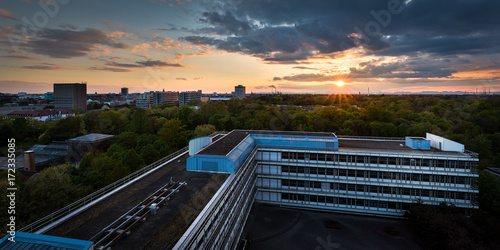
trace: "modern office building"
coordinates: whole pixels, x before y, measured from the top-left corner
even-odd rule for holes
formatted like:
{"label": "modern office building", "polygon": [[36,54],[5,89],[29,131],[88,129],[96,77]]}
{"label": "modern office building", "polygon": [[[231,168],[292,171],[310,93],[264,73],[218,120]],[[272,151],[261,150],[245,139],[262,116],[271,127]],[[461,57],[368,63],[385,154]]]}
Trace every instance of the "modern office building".
{"label": "modern office building", "polygon": [[200,90],[196,91],[192,91],[184,92],[180,92],[178,97],[179,105],[184,105],[188,103],[189,101],[194,100],[202,100],[202,91]]}
{"label": "modern office building", "polygon": [[246,90],[245,86],[241,85],[236,85],[238,86],[235,86],[234,96],[240,99],[244,99],[246,96],[245,92]]}
{"label": "modern office building", "polygon": [[158,105],[164,103],[172,104],[177,102],[179,97],[179,92],[171,91],[167,91],[166,93],[164,89],[163,92],[158,91],[153,94],[153,105]]}
{"label": "modern office building", "polygon": [[87,83],[61,83],[59,84],[54,84],[54,104],[55,108],[71,110],[72,109],[80,109],[86,112],[87,108]]}
{"label": "modern office building", "polygon": [[463,145],[439,136],[427,134],[425,138],[412,137],[402,138],[389,138],[338,136],[333,133],[262,131],[234,130],[213,143],[209,136],[195,139],[190,142],[190,157],[187,161],[187,170],[230,173],[226,181],[178,242],[174,249],[211,248],[235,248],[253,202],[260,202],[298,208],[369,215],[396,217],[403,216],[409,205],[418,201],[428,204],[448,203],[468,211],[479,208],[476,199],[478,193],[476,182],[478,175],[475,168],[478,162],[478,155],[466,150]]}
{"label": "modern office building", "polygon": [[129,89],[125,87],[121,88],[121,95],[123,96],[127,96],[129,91]]}

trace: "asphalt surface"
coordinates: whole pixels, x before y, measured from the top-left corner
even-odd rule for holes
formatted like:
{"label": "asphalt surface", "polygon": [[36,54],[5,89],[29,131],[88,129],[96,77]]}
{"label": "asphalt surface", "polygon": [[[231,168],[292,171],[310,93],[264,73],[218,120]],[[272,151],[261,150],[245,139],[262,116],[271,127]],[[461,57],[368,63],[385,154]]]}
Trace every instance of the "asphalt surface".
{"label": "asphalt surface", "polygon": [[[351,215],[284,208],[255,203],[248,218],[241,238],[248,240],[247,250],[257,249],[262,250],[268,249],[272,250],[281,249],[378,249],[384,250],[391,249],[423,249],[417,239],[411,232],[405,220]],[[330,221],[330,227],[326,226],[326,221]]]}
{"label": "asphalt surface", "polygon": [[[180,188],[179,193],[175,194],[167,204],[160,207],[156,215],[147,217],[147,221],[139,223],[139,226],[134,229],[131,234],[120,239],[117,243],[113,245],[113,249],[143,249],[158,231],[169,223],[184,207],[194,195],[210,182],[213,175],[212,173],[192,172],[186,171],[186,160],[189,156],[187,154],[180,158],[180,163],[176,160],[159,169],[125,189],[99,203],[85,211],[53,229],[46,234],[84,240],[88,240],[99,232],[108,225],[156,191],[171,180],[176,181],[185,182],[188,184]],[[200,212],[204,206],[200,205],[196,214]],[[182,235],[179,235],[175,238],[177,239]],[[189,225],[182,225],[185,227]]]}

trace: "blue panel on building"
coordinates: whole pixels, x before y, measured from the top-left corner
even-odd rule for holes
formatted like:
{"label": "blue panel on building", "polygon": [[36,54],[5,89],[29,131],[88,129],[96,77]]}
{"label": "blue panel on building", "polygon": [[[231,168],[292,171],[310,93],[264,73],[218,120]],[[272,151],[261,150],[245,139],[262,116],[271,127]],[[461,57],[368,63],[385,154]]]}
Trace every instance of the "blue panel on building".
{"label": "blue panel on building", "polygon": [[214,161],[202,161],[201,168],[201,170],[206,171],[219,171],[218,163]]}
{"label": "blue panel on building", "polygon": [[430,140],[426,140],[425,138],[417,137],[405,137],[405,145],[413,149],[423,149],[430,150],[431,146],[431,144]]}
{"label": "blue panel on building", "polygon": [[6,235],[3,239],[0,240],[0,249],[47,249],[70,250],[84,250],[93,249],[93,242],[89,241],[80,240],[60,237],[37,234],[20,232],[15,232],[15,238],[12,239],[15,241],[10,241],[9,238],[10,235]]}
{"label": "blue panel on building", "polygon": [[230,173],[234,173],[245,160],[252,150],[257,146],[261,147],[299,149],[314,149],[334,151],[338,150],[338,139],[335,137],[313,136],[281,135],[267,134],[251,134],[245,138],[226,155],[204,155],[196,154],[187,159],[187,170],[209,171]]}

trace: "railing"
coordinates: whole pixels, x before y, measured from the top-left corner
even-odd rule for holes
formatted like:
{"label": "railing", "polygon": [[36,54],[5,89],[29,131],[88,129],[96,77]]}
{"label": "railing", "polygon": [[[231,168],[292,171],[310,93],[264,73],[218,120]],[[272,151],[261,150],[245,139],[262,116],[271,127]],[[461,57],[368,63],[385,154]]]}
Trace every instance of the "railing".
{"label": "railing", "polygon": [[[18,231],[31,233],[36,232],[41,229],[81,208],[86,205],[98,199],[121,186],[142,175],[149,171],[154,169],[160,166],[168,161],[188,152],[188,146],[187,146],[179,150],[136,171],[94,192],[42,218],[22,228]],[[212,137],[216,136],[223,133],[218,131],[211,134]]]}
{"label": "railing", "polygon": [[368,140],[382,140],[399,141],[403,141],[406,139],[402,137],[384,137],[366,136],[355,136],[341,135],[337,135],[337,138],[340,139],[349,139]]}

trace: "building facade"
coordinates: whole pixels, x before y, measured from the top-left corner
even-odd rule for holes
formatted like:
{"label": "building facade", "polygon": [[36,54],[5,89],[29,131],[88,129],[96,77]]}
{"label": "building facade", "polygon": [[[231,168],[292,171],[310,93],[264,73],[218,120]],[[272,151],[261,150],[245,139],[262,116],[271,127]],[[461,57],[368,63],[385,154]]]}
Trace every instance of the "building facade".
{"label": "building facade", "polygon": [[236,86],[235,87],[234,95],[236,98],[243,99],[246,97],[246,90],[245,86],[241,85],[238,85]]}
{"label": "building facade", "polygon": [[129,92],[129,89],[125,87],[121,88],[121,95],[123,96],[127,96]]}
{"label": "building facade", "polygon": [[178,96],[179,105],[184,105],[188,103],[189,101],[194,100],[202,100],[202,91],[200,90],[196,91],[192,91],[184,92],[180,92]]}
{"label": "building facade", "polygon": [[164,103],[172,104],[177,102],[179,97],[179,92],[171,91],[166,91],[168,92],[163,91],[163,92],[158,91],[153,94],[153,105],[158,105]]}
{"label": "building facade", "polygon": [[87,87],[86,83],[62,83],[60,84],[54,84],[54,104],[55,108],[71,110],[72,109],[80,109],[86,112],[87,108]]}
{"label": "building facade", "polygon": [[[243,174],[253,173],[248,177],[233,183],[234,195],[244,195],[246,203],[236,202],[232,203],[226,202],[218,212],[207,210],[197,218],[200,223],[194,223],[175,247],[181,249],[195,247],[232,247],[241,233],[238,227],[232,228],[223,225],[238,225],[238,221],[245,221],[249,210],[241,210],[242,206],[249,209],[254,201],[298,208],[381,216],[402,217],[410,205],[418,201],[435,205],[442,203],[452,204],[467,211],[479,208],[476,200],[478,193],[476,182],[478,175],[475,168],[478,162],[477,154],[463,150],[463,145],[432,134],[427,134],[426,138],[390,138],[337,136],[332,133],[323,133],[235,130],[213,143],[202,140],[189,142],[197,144],[187,161],[187,170],[230,173],[229,182]],[[215,206],[219,199],[235,199],[232,194],[225,197],[216,195],[205,209]],[[216,234],[210,233],[210,228],[219,227],[229,231],[218,230]],[[217,217],[228,217],[230,222],[217,222]],[[433,147],[441,142],[441,149]],[[218,192],[225,193],[224,187]],[[227,234],[225,239],[219,237]],[[445,151],[443,142],[447,144]]]}

